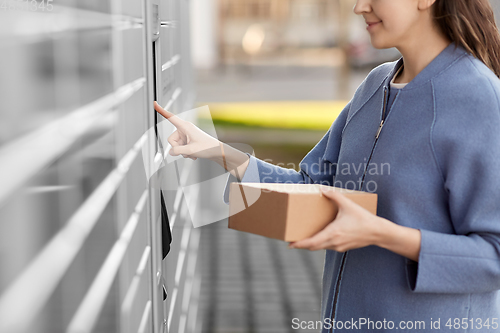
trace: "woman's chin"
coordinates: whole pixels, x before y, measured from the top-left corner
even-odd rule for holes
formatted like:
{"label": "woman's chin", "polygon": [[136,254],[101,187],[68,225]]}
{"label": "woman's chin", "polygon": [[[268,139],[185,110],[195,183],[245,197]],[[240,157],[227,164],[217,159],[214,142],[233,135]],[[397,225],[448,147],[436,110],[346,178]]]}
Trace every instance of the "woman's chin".
{"label": "woman's chin", "polygon": [[371,45],[376,49],[386,49],[391,48],[394,46],[387,43],[383,43],[385,42],[378,40],[374,38],[371,38]]}

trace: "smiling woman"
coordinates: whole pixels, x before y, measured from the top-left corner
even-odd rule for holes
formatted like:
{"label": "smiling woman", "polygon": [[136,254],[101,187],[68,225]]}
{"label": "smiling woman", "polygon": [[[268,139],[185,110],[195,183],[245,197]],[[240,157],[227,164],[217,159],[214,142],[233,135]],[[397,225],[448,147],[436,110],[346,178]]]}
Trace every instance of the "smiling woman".
{"label": "smiling woman", "polygon": [[[500,311],[500,207],[500,181],[497,170],[500,159],[500,86],[498,58],[500,36],[488,0],[358,0],[353,12],[366,18],[372,45],[377,48],[396,47],[403,56],[397,61],[383,64],[372,70],[322,138],[301,162],[299,171],[289,170],[235,150],[223,150],[233,177],[228,181],[281,183],[358,184],[358,190],[370,191],[368,184],[375,183],[379,200],[376,216],[334,191],[324,192],[339,208],[336,218],[324,229],[310,238],[292,243],[291,247],[313,250],[327,249],[323,277],[322,320],[332,322],[331,327],[322,326],[322,332],[350,332],[348,327],[340,325],[356,318],[365,318],[378,332],[390,332],[394,328],[377,325],[388,320],[395,323],[419,323],[419,331],[447,332],[452,329],[474,330],[486,322],[497,331]],[[186,127],[185,136],[194,140],[177,146],[174,153],[194,157],[206,154],[198,149],[214,143],[196,142],[197,130]],[[372,164],[390,166],[390,173],[369,172]],[[342,172],[345,165],[364,165],[362,172]],[[207,158],[220,162],[220,151]],[[434,325],[437,319],[442,325]]]}

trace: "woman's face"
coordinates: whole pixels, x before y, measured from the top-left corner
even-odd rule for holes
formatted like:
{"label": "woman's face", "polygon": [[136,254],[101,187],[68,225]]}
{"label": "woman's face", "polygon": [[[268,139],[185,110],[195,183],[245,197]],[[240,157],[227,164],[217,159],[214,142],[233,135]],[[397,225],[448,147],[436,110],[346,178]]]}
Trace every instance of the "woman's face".
{"label": "woman's face", "polygon": [[419,3],[422,0],[357,0],[354,10],[355,14],[363,16],[367,24],[367,29],[370,35],[372,45],[378,49],[394,47],[399,47],[409,42],[418,36],[419,30],[421,31],[421,25],[425,23],[423,13],[419,8]]}

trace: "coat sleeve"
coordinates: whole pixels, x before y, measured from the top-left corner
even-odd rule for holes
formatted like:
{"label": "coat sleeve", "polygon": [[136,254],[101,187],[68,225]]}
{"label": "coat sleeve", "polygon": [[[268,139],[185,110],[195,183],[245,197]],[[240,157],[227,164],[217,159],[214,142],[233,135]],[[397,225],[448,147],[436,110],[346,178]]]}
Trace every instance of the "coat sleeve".
{"label": "coat sleeve", "polygon": [[[500,163],[500,111],[495,92],[490,89],[476,94],[480,96],[474,103],[458,98],[448,101],[449,107],[441,113],[437,107],[433,140],[436,162],[442,174],[444,191],[447,195],[450,224],[455,233],[443,233],[421,229],[421,248],[418,262],[409,263],[407,272],[411,289],[415,292],[456,293],[473,293],[490,292],[500,289],[500,178],[498,174]],[[460,107],[460,103],[465,103],[468,108]]]}
{"label": "coat sleeve", "polygon": [[[250,158],[249,164],[241,181],[242,182],[267,183],[303,183],[307,184],[318,183],[333,186],[340,146],[342,134],[350,108],[351,102],[349,102],[341,112],[325,135],[303,159],[299,164],[299,171],[278,166],[257,158],[251,154],[247,154]],[[229,184],[237,180],[234,176],[230,174],[224,191],[223,200],[227,205],[229,198]]]}

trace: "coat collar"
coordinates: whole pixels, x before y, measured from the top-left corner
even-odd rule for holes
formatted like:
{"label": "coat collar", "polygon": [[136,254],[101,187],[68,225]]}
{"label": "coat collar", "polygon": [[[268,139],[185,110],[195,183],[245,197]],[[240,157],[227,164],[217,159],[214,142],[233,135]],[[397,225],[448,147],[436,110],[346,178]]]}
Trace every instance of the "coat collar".
{"label": "coat collar", "polygon": [[[402,89],[405,90],[410,90],[418,87],[435,77],[468,52],[461,46],[452,42],[448,46],[429,63],[419,74]],[[391,79],[397,71],[403,64],[403,57],[402,57],[394,63],[395,64],[389,74],[385,78],[382,85],[386,88],[389,87]]]}

